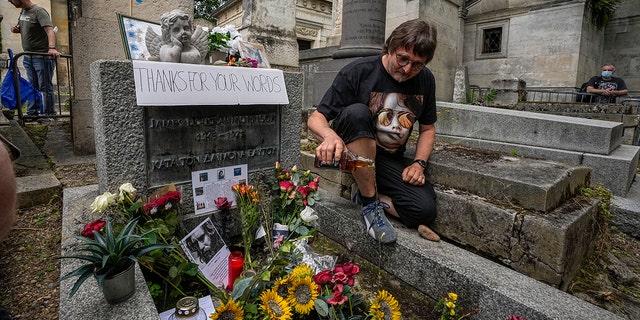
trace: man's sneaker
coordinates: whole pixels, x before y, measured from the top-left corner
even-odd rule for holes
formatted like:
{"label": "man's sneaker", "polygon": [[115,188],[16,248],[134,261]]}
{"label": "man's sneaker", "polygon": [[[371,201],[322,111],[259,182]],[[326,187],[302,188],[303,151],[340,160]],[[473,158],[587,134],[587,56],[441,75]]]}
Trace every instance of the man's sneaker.
{"label": "man's sneaker", "polygon": [[365,227],[367,232],[370,236],[384,244],[389,244],[395,242],[397,237],[395,230],[386,217],[384,212],[384,208],[387,204],[376,201],[363,207],[361,215]]}

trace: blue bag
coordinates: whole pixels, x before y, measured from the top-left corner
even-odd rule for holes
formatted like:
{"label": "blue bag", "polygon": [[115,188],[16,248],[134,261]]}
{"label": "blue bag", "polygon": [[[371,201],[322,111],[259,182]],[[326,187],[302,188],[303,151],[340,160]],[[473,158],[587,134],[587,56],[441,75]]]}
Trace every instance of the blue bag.
{"label": "blue bag", "polygon": [[[17,103],[14,79],[14,62],[13,53],[11,49],[7,49],[10,58],[9,69],[5,77],[2,82],[2,86],[0,88],[0,92],[1,102],[3,106],[10,110],[14,110],[18,107]],[[43,106],[41,93],[27,80],[21,77],[19,70],[16,68],[19,79],[20,97],[21,103],[33,100],[40,106],[42,113]]]}

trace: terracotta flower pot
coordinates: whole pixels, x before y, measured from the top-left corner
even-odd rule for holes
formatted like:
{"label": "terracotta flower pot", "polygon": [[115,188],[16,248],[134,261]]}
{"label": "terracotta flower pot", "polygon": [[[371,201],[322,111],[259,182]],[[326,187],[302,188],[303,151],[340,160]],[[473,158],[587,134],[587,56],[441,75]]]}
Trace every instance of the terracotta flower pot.
{"label": "terracotta flower pot", "polygon": [[110,304],[117,304],[125,301],[134,295],[136,287],[135,280],[135,265],[132,261],[127,269],[113,275],[107,275],[104,280],[103,289],[103,294],[106,300]]}

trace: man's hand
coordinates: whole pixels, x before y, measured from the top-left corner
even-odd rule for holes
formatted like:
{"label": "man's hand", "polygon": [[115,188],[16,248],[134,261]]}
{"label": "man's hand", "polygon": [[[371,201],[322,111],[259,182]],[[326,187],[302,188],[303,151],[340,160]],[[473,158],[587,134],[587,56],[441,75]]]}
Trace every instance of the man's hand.
{"label": "man's hand", "polygon": [[57,49],[51,48],[48,49],[48,54],[49,54],[56,58],[56,59],[60,57],[61,54]]}
{"label": "man's hand", "polygon": [[12,26],[10,30],[11,30],[12,33],[20,33],[20,27],[19,25],[16,25]]}
{"label": "man's hand", "polygon": [[425,184],[426,178],[424,172],[424,168],[417,163],[413,163],[405,168],[402,173],[402,180],[413,185],[420,186]]}
{"label": "man's hand", "polygon": [[316,156],[324,163],[329,163],[333,160],[339,160],[343,152],[346,148],[344,141],[334,132],[332,132],[324,137],[322,142],[316,149]]}

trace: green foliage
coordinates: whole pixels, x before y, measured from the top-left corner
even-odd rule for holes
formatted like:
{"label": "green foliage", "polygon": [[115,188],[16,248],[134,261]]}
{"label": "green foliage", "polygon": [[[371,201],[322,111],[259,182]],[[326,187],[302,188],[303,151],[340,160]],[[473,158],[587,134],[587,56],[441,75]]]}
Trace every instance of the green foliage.
{"label": "green foliage", "polygon": [[615,15],[616,8],[620,1],[621,0],[588,0],[586,4],[589,8],[591,12],[591,17],[592,21],[599,29],[603,29]]}
{"label": "green foliage", "polygon": [[63,256],[60,258],[71,258],[86,261],[87,263],[70,272],[62,277],[60,281],[77,276],[79,277],[70,292],[70,296],[74,295],[85,280],[92,275],[96,277],[100,291],[102,289],[105,277],[125,270],[130,264],[136,262],[138,258],[152,251],[162,249],[170,249],[174,247],[170,245],[145,242],[149,239],[147,237],[153,230],[138,235],[134,233],[139,220],[130,220],[122,229],[119,233],[115,230],[110,221],[107,221],[104,234],[94,231],[94,239],[82,236],[74,237],[82,242],[76,249],[78,253],[68,256]]}
{"label": "green foliage", "polygon": [[611,213],[610,211],[612,195],[611,191],[607,189],[601,185],[596,185],[598,186],[585,187],[580,190],[583,195],[590,198],[599,198],[598,209],[599,207],[599,215],[606,220],[607,224],[611,218]]}
{"label": "green foliage", "polygon": [[490,88],[485,94],[480,97],[476,96],[474,92],[472,91],[468,91],[467,94],[467,99],[466,104],[479,105],[486,105],[486,103],[495,100],[496,97],[498,93],[498,90],[494,88]]}
{"label": "green foliage", "polygon": [[198,19],[199,18],[206,20],[214,24],[216,23],[216,19],[211,14],[226,1],[214,0],[194,0],[194,18]]}

